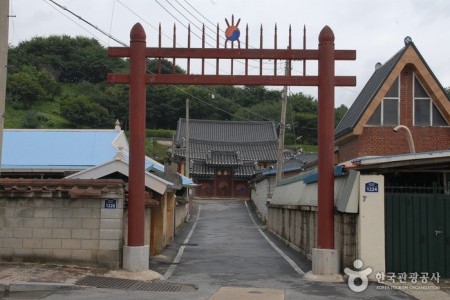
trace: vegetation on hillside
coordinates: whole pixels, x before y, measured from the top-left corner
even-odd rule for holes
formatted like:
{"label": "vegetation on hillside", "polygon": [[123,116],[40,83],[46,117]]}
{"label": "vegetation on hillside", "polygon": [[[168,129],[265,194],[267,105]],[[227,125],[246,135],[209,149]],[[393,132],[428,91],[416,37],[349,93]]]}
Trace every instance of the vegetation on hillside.
{"label": "vegetation on hillside", "polygon": [[[47,38],[37,37],[9,49],[7,93],[7,106],[4,126],[11,128],[113,128],[116,118],[120,121],[124,129],[128,129],[128,85],[110,84],[106,82],[107,73],[118,72],[128,72],[129,66],[126,59],[108,57],[107,50],[94,39],[84,37],[52,36]],[[147,90],[147,128],[175,130],[178,118],[185,116],[185,100],[190,99],[190,117],[198,119],[272,121],[279,125],[281,92],[258,86],[214,86],[204,87],[196,86],[148,85]],[[317,99],[302,93],[294,93],[289,96],[287,115],[286,144],[317,144]],[[165,73],[169,72],[186,73],[180,66],[173,66],[171,62],[163,59],[161,71]],[[348,109],[344,106],[335,109],[336,125]],[[158,64],[156,60],[149,60],[147,66],[150,74],[158,71]]]}

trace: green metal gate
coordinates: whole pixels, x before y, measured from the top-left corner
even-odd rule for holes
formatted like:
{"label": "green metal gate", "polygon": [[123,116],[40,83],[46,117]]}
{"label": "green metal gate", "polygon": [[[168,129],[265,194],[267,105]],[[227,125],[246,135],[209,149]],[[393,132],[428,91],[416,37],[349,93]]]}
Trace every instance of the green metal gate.
{"label": "green metal gate", "polygon": [[386,237],[386,271],[398,273],[405,272],[409,273],[416,272],[428,272],[429,274],[439,272],[440,276],[450,278],[450,195],[434,193],[391,193],[386,191],[385,213]]}

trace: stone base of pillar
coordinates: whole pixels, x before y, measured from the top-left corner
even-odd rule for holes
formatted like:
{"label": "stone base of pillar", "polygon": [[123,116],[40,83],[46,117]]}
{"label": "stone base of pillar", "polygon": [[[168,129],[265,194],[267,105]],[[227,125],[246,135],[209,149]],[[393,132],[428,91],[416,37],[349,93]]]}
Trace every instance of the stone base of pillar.
{"label": "stone base of pillar", "polygon": [[333,249],[326,249],[312,248],[312,273],[316,275],[333,275],[340,274],[340,251]]}
{"label": "stone base of pillar", "polygon": [[123,269],[132,272],[140,272],[144,271],[149,270],[149,244],[144,246],[123,246]]}

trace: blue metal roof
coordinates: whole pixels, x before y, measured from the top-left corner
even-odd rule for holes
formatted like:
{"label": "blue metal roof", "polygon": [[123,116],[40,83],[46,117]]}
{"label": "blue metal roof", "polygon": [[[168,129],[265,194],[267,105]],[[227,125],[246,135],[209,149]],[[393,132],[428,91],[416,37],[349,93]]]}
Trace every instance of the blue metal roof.
{"label": "blue metal roof", "polygon": [[[318,181],[318,169],[316,168],[311,170],[310,170],[291,177],[282,180],[278,185],[284,185],[299,181],[302,181],[307,184],[313,183]],[[338,165],[334,167],[334,177],[344,176],[344,168],[342,165]]]}
{"label": "blue metal roof", "polygon": [[[56,169],[60,170],[75,169],[81,170],[106,163],[112,160],[117,153],[117,149],[113,146],[114,141],[123,131],[111,130],[54,130],[10,129],[5,129],[4,132],[2,158],[2,169]],[[152,169],[160,172],[164,172],[164,166],[150,158],[146,158],[145,163],[145,167],[148,171]],[[183,186],[190,186],[194,184],[192,180],[181,175]],[[122,149],[128,162],[128,149]]]}
{"label": "blue metal roof", "polygon": [[117,152],[113,145],[113,140],[122,132],[114,130],[17,130],[11,129],[4,131],[4,138],[2,156],[2,168],[49,168],[65,166],[75,168],[99,165],[112,159]]}

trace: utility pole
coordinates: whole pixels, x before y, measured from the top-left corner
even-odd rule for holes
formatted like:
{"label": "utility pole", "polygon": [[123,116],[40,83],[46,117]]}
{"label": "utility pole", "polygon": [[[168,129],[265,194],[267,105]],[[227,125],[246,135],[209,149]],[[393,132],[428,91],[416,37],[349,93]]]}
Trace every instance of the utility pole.
{"label": "utility pole", "polygon": [[[190,157],[189,140],[190,136],[189,115],[189,99],[186,99],[186,122],[185,127],[186,125],[185,132],[185,176],[190,179]],[[193,217],[192,216],[193,205],[191,197],[191,191],[189,187],[187,190],[188,204],[189,218]]]}
{"label": "utility pole", "polygon": [[186,99],[186,117],[185,136],[185,176],[189,178],[190,176],[190,163],[189,135],[190,131],[189,126],[189,99]]}
{"label": "utility pole", "polygon": [[[277,161],[276,180],[276,185],[282,180],[283,176],[284,149],[285,130],[286,120],[287,95],[287,86],[283,86],[282,99],[281,114],[280,129],[278,145],[278,157]],[[285,68],[285,75],[287,76],[289,73],[290,66],[288,66],[288,61],[286,61]]]}
{"label": "utility pole", "polygon": [[4,125],[5,104],[6,100],[6,92],[7,70],[8,48],[8,42],[9,20],[9,0],[0,0],[0,169],[2,164],[3,137]]}

